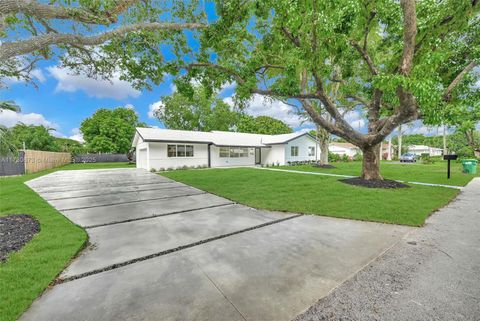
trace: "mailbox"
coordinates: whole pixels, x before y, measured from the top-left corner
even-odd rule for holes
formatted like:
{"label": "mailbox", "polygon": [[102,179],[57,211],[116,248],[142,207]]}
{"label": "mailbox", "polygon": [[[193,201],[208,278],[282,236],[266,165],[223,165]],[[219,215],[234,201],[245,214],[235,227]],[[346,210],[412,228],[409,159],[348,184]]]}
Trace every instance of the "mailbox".
{"label": "mailbox", "polygon": [[447,178],[450,179],[450,172],[451,174],[450,165],[450,161],[452,160],[456,160],[458,157],[458,155],[450,154],[448,154],[443,156],[443,159],[448,161],[447,164]]}
{"label": "mailbox", "polygon": [[458,155],[450,154],[448,155],[444,155],[443,158],[445,160],[456,160],[458,157]]}

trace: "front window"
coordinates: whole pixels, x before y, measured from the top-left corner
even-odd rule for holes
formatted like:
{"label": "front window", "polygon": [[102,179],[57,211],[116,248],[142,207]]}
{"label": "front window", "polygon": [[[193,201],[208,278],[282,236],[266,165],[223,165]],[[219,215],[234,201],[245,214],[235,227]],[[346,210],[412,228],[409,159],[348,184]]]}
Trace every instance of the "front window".
{"label": "front window", "polygon": [[170,157],[193,157],[194,155],[194,146],[192,145],[167,145],[167,156]]}
{"label": "front window", "polygon": [[291,156],[298,156],[298,146],[291,146]]}
{"label": "front window", "polygon": [[308,156],[315,156],[315,147],[313,146],[309,146],[308,151]]}
{"label": "front window", "polygon": [[224,158],[243,158],[248,157],[248,148],[225,147],[220,147],[219,150],[219,157]]}

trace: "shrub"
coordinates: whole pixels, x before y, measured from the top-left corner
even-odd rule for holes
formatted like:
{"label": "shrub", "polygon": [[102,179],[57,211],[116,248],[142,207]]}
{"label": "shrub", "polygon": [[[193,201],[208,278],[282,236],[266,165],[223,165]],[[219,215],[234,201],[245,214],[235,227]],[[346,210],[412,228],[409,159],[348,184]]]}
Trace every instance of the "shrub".
{"label": "shrub", "polygon": [[333,153],[329,152],[328,154],[328,158],[329,162],[336,162],[340,161],[340,155]]}
{"label": "shrub", "polygon": [[151,168],[150,171],[151,173],[155,173],[157,171],[153,168]]}
{"label": "shrub", "polygon": [[341,161],[344,162],[349,162],[350,160],[349,156],[345,154],[341,156]]}
{"label": "shrub", "polygon": [[434,160],[428,153],[422,153],[420,157],[421,162],[424,164],[433,164],[435,162],[435,158]]}
{"label": "shrub", "polygon": [[474,158],[474,150],[473,152],[472,148],[466,146],[464,147],[463,147],[457,151],[457,154],[459,158]]}
{"label": "shrub", "polygon": [[353,157],[353,161],[363,161],[363,154],[359,153],[355,154]]}

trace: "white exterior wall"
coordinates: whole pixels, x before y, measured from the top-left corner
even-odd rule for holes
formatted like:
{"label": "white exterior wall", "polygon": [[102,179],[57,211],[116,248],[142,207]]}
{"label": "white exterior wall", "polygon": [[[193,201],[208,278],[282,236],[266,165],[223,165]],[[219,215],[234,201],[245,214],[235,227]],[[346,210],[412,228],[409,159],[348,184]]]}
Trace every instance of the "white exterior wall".
{"label": "white exterior wall", "polygon": [[430,148],[409,148],[408,147],[407,152],[420,156],[422,154],[428,154],[431,156],[440,156],[443,154],[443,150],[437,148],[433,148],[429,147]]}
{"label": "white exterior wall", "polygon": [[[248,148],[249,152],[248,153],[248,157],[240,157],[236,158],[224,157],[219,157],[220,148],[212,145],[211,148],[211,167],[215,167],[238,166],[246,166],[255,165],[255,148]],[[240,148],[242,147],[237,147]]]}
{"label": "white exterior wall", "polygon": [[361,153],[360,151],[355,149],[337,146],[329,146],[329,150],[330,152],[341,156],[346,155],[350,157],[352,157],[356,155],[357,153]]}
{"label": "white exterior wall", "polygon": [[191,167],[194,166],[208,166],[208,144],[200,144],[178,143],[180,145],[194,145],[194,157],[167,157],[167,145],[176,143],[162,143],[148,142],[148,156],[149,157],[148,170],[153,169],[157,170],[161,168],[167,169],[170,168],[179,168],[185,166]]}
{"label": "white exterior wall", "polygon": [[272,144],[270,148],[261,148],[261,164],[266,165],[276,164],[285,165],[285,144],[279,144],[277,145],[273,145]]}
{"label": "white exterior wall", "polygon": [[[283,145],[285,150],[285,162],[302,161],[308,161],[310,160],[313,161],[317,159],[315,158],[320,156],[320,151],[317,151],[318,145],[315,141],[306,135],[304,135],[293,140]],[[291,156],[291,146],[298,146],[298,156]],[[315,147],[315,152],[313,156],[308,156],[308,147]]]}

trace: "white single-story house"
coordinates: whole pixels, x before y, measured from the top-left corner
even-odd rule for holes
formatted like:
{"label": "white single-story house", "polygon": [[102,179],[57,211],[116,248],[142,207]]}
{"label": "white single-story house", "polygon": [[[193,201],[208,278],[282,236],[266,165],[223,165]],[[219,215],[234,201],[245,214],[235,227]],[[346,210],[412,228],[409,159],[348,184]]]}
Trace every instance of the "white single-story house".
{"label": "white single-story house", "polygon": [[349,157],[353,157],[357,154],[361,154],[362,153],[359,147],[356,146],[350,143],[331,142],[329,145],[329,151],[332,153],[337,154],[341,156],[346,155]]}
{"label": "white single-story house", "polygon": [[436,148],[424,145],[410,145],[407,150],[409,154],[410,153],[417,155],[425,154],[429,154],[431,156],[442,156],[443,154],[443,150],[439,148]]}
{"label": "white single-story house", "polygon": [[175,130],[152,128],[137,128],[132,144],[136,151],[136,168],[153,169],[171,169],[185,167],[216,167],[262,165],[284,165],[294,161],[313,161],[319,159],[318,143],[314,137],[307,133],[298,132],[289,134],[275,135],[267,135],[231,132],[215,131],[207,132]]}

